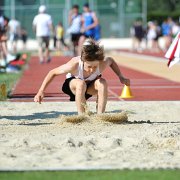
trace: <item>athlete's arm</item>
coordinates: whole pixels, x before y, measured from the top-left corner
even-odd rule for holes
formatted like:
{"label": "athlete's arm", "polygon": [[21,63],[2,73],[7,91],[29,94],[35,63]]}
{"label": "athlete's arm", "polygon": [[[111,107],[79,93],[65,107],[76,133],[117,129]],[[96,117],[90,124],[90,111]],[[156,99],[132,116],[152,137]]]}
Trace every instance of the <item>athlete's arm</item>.
{"label": "athlete's arm", "polygon": [[42,100],[44,96],[44,92],[48,85],[53,79],[55,76],[67,73],[71,73],[71,72],[75,71],[75,70],[77,66],[77,60],[76,58],[72,58],[70,61],[63,65],[51,70],[46,76],[42,83],[42,84],[38,92],[34,98],[34,101],[37,102],[41,103]]}
{"label": "athlete's arm", "polygon": [[109,66],[118,77],[119,78],[121,83],[126,85],[129,86],[130,84],[130,80],[124,77],[122,73],[121,72],[120,68],[119,67],[115,61],[112,57],[106,57],[103,63],[104,63],[103,68],[102,66],[103,70],[108,66]]}

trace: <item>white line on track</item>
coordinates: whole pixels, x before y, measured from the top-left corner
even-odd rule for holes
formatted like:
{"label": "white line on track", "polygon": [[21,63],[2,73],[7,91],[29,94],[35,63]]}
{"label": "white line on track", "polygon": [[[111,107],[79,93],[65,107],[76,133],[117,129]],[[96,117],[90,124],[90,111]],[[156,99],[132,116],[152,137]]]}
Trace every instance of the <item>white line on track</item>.
{"label": "white line on track", "polygon": [[[131,89],[180,89],[180,86],[133,86],[132,84]],[[111,86],[111,89],[119,89],[119,86]]]}
{"label": "white line on track", "polygon": [[109,88],[108,87],[108,92],[113,95],[113,96],[121,101],[125,101],[121,98]]}

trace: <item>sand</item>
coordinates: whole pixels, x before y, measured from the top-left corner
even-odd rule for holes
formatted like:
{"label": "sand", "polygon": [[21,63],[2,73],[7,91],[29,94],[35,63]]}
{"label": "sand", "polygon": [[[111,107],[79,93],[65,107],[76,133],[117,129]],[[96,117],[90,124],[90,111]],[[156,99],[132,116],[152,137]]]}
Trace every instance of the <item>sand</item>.
{"label": "sand", "polygon": [[[121,123],[114,123],[96,119],[92,115],[82,121],[77,123],[72,123],[68,122],[63,118],[69,115],[77,115],[75,103],[69,102],[65,102],[53,103],[47,102],[40,105],[35,103],[18,103],[0,102],[0,170],[12,170],[65,169],[122,169],[126,168],[130,169],[141,168],[139,169],[166,168],[180,168],[180,101],[161,101],[127,102],[108,102],[107,107],[107,113],[115,113],[126,112],[128,116],[128,121]],[[95,103],[91,101],[88,105],[90,111],[95,112]]]}

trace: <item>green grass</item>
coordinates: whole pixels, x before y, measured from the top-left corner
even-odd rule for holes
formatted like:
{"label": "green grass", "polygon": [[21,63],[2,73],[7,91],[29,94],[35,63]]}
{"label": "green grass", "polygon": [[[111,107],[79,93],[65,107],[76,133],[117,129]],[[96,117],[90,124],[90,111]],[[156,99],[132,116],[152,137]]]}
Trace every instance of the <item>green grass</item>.
{"label": "green grass", "polygon": [[[23,67],[21,71],[20,69],[20,72],[16,73],[0,73],[0,85],[2,84],[6,84],[7,97],[2,97],[1,93],[0,95],[0,100],[6,100],[7,98],[8,97],[9,97],[12,91],[12,89],[16,83],[20,78],[22,74],[23,70]],[[27,62],[30,58],[30,53],[26,52],[27,56]],[[23,52],[19,52],[22,54],[23,54]]]}
{"label": "green grass", "polygon": [[179,180],[180,178],[180,170],[88,170],[84,171],[50,171],[20,172],[1,172],[0,175],[0,180],[41,180],[39,179],[46,180],[55,180],[59,179],[66,180]]}
{"label": "green grass", "polygon": [[[9,96],[13,87],[17,81],[21,76],[22,75],[22,71],[18,72],[20,73],[1,73],[0,76],[0,84],[6,84],[7,95]],[[1,98],[3,98],[2,96]]]}

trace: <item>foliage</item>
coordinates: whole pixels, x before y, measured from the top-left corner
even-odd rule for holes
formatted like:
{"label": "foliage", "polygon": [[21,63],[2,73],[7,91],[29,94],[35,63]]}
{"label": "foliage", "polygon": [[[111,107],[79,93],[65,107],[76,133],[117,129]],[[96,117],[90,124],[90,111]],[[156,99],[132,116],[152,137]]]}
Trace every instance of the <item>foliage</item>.
{"label": "foliage", "polygon": [[147,19],[148,21],[152,20],[156,20],[160,23],[162,23],[162,21],[168,17],[172,17],[175,20],[179,20],[180,14],[179,10],[180,8],[180,1],[178,0],[165,0],[167,1],[161,0],[147,0],[148,5],[147,10]]}
{"label": "foliage", "polygon": [[148,12],[157,11],[157,10],[160,11],[165,11],[169,12],[178,11],[180,7],[180,1],[178,0],[165,0],[167,1],[161,0],[147,0],[148,6]]}

